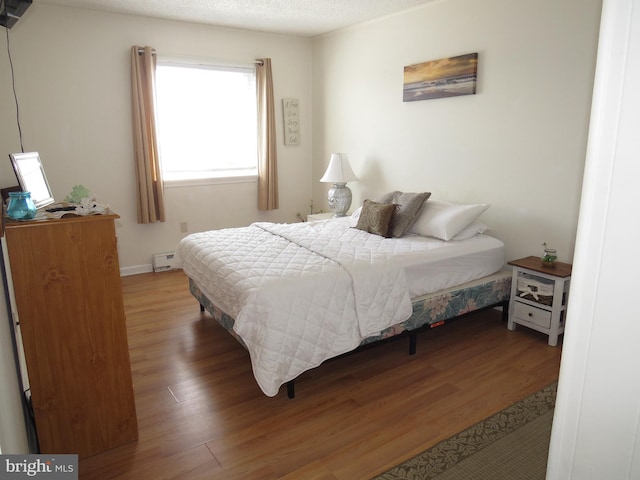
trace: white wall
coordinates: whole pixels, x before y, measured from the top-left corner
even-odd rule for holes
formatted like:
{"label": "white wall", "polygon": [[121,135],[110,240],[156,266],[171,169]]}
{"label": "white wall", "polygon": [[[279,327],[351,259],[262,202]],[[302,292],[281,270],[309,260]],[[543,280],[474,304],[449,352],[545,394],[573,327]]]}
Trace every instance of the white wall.
{"label": "white wall", "polygon": [[[9,33],[26,150],[39,150],[56,197],[63,198],[75,184],[82,183],[123,217],[118,223],[121,266],[130,273],[149,267],[152,253],[172,250],[181,237],[180,223],[187,222],[190,232],[246,224],[256,220],[295,221],[296,212],[306,213],[311,196],[317,208],[326,208],[326,185],[318,183],[332,151],[347,151],[360,181],[351,183],[356,205],[367,197],[391,189],[432,191],[433,197],[461,202],[489,202],[493,206],[482,216],[494,235],[506,242],[508,258],[540,253],[543,240],[559,250],[560,260],[572,260],[582,177],[601,0],[481,0],[446,0],[310,40],[301,38],[112,14],[35,3]],[[273,59],[276,103],[284,97],[299,97],[302,128],[301,146],[284,146],[279,133],[281,208],[265,214],[256,210],[256,183],[167,189],[168,222],[151,225],[136,224],[132,152],[128,47],[147,43],[163,53],[247,61],[267,55]],[[402,103],[402,74],[404,65],[472,52],[480,53],[477,95]],[[0,58],[0,144],[5,153],[20,150],[7,57]],[[0,187],[16,184],[8,161],[0,163]],[[276,124],[281,128],[280,108]]]}
{"label": "white wall", "polygon": [[[182,236],[179,223],[186,221],[190,232],[216,228],[246,225],[256,220],[295,221],[296,212],[305,213],[310,200],[311,166],[311,47],[309,39],[130,16],[101,13],[86,9],[70,8],[34,2],[25,15],[9,32],[26,151],[39,150],[55,197],[62,200],[76,184],[83,184],[121,216],[117,226],[121,267],[129,273],[150,267],[152,253],[172,250]],[[132,141],[129,49],[133,45],[151,45],[161,54],[182,55],[246,62],[262,57],[272,58],[277,114],[280,194],[280,209],[269,213],[257,211],[257,183],[166,189],[167,222],[150,225],[137,225]],[[8,58],[4,53],[0,58],[0,153],[6,160],[0,162],[0,187],[17,184],[6,154],[20,150]],[[284,96],[300,100],[301,143],[298,147],[283,145],[281,100]],[[3,31],[0,50],[6,51]]]}
{"label": "white wall", "polygon": [[9,315],[5,293],[5,278],[0,275],[0,401],[0,454],[13,454],[28,453],[29,450],[21,400],[22,393],[19,387],[18,375],[14,358],[14,353],[11,329],[13,322],[9,320]]}
{"label": "white wall", "polygon": [[[601,0],[445,0],[313,39],[314,123],[313,174],[314,204],[326,207],[326,185],[318,183],[333,150],[348,153],[352,167],[361,180],[349,184],[354,193],[354,208],[365,199],[388,190],[431,191],[434,198],[464,203],[492,203],[492,207],[481,217],[506,244],[508,259],[542,253],[542,241],[557,249],[561,261],[572,260],[588,126]],[[473,52],[479,52],[477,95],[402,103],[403,66]]]}
{"label": "white wall", "polygon": [[640,332],[636,300],[640,259],[637,254],[637,240],[640,236],[640,222],[637,215],[640,193],[635,183],[640,176],[640,137],[637,132],[640,121],[640,93],[637,87],[640,82],[640,0],[604,0],[602,24],[587,158],[574,266],[564,342],[557,402],[554,417],[547,478],[560,480],[633,479],[640,478],[640,366],[638,351]]}

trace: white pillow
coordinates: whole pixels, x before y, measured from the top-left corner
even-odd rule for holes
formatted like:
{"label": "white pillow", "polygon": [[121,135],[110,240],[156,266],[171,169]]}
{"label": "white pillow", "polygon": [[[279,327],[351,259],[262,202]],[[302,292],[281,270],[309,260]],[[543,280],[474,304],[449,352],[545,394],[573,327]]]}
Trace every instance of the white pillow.
{"label": "white pillow", "polygon": [[488,230],[488,226],[480,222],[474,221],[470,225],[466,227],[451,239],[453,241],[459,241],[468,239],[483,233]]}
{"label": "white pillow", "polygon": [[483,212],[489,208],[490,204],[476,204],[464,205],[429,199],[424,205],[417,220],[409,231],[418,235],[435,237],[446,241],[451,239],[478,218]]}

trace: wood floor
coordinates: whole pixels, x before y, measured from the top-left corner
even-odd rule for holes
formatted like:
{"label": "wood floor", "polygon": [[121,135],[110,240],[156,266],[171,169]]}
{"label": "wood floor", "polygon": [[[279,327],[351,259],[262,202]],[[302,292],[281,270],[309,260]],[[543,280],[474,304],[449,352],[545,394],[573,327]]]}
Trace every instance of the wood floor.
{"label": "wood floor", "polygon": [[347,480],[368,479],[557,380],[562,347],[548,347],[545,336],[520,326],[514,333],[507,330],[497,310],[477,314],[418,335],[418,354],[409,357],[406,338],[327,363],[303,375],[296,383],[296,399],[287,399],[285,387],[275,398],[266,397],[253,379],[248,352],[208,314],[201,314],[197,303],[188,292],[187,279],[181,271],[124,277],[123,286],[139,428],[139,441],[80,461],[80,479],[244,479],[336,479]]}

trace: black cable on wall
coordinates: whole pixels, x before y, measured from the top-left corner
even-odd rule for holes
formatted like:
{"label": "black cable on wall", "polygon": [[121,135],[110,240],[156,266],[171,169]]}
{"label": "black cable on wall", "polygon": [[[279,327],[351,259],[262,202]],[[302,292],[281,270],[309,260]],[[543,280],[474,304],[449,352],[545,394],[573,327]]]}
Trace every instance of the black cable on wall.
{"label": "black cable on wall", "polygon": [[[12,87],[16,108],[16,119],[19,136],[21,150],[24,154],[24,149],[21,126],[20,119],[19,103],[18,101],[15,82],[15,75],[13,63],[11,54],[10,43],[9,28],[5,26],[7,49],[8,56],[10,67],[12,83]],[[6,1],[3,4],[3,13],[6,18],[7,16],[7,6]]]}

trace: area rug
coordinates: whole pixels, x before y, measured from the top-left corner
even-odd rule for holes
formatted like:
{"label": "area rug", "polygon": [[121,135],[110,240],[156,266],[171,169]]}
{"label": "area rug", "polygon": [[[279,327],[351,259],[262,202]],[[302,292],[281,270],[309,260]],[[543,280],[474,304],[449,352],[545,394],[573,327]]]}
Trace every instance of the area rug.
{"label": "area rug", "polygon": [[543,480],[545,476],[551,427],[556,395],[557,383],[553,383],[536,393],[444,441],[424,452],[376,477],[375,480],[425,480],[429,479],[446,480]]}

